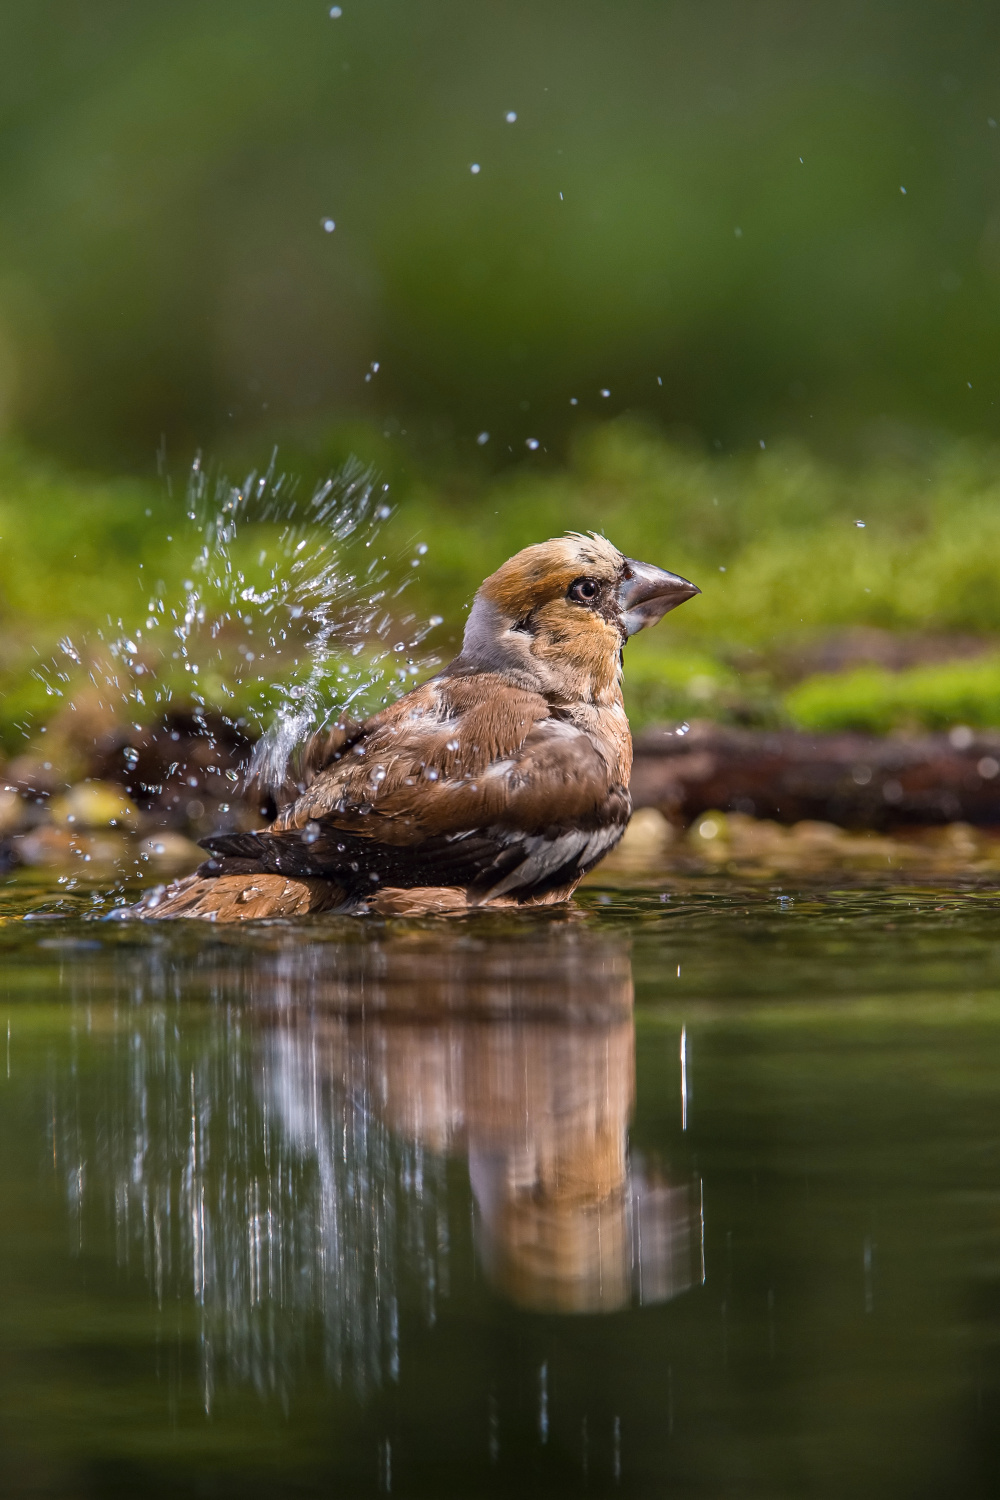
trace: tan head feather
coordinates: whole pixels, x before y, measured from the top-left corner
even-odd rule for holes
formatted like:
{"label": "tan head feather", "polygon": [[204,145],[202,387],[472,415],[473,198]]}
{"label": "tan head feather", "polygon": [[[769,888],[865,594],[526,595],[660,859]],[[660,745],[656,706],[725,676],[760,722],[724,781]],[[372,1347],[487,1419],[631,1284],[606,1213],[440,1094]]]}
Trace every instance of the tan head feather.
{"label": "tan head feather", "polygon": [[479,593],[509,618],[517,619],[540,605],[565,594],[571,583],[584,573],[610,582],[617,578],[625,564],[624,556],[605,538],[595,533],[570,532],[563,536],[526,547],[508,560],[482,584]]}

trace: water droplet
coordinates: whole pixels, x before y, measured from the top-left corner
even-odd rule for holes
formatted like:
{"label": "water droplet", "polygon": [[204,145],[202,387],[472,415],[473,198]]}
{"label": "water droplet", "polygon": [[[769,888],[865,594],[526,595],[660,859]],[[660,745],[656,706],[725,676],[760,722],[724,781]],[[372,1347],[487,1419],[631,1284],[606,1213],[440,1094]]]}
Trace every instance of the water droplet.
{"label": "water droplet", "polygon": [[[380,525],[394,513],[383,497],[388,487],[354,460],[306,497],[294,495],[292,482],[270,469],[235,488],[221,477],[209,479],[197,460],[191,468],[180,544],[193,547],[182,591],[172,603],[161,582],[147,602],[141,628],[128,632],[120,620],[115,638],[96,633],[110,659],[102,688],[123,720],[153,698],[158,705],[206,707],[263,732],[253,755],[253,772],[264,787],[281,784],[295,744],[345,708],[361,717],[397,696],[432,660],[414,652],[432,627],[391,606],[407,580],[384,552],[372,550]],[[54,663],[72,699],[72,664],[90,671],[90,644],[65,638]],[[261,549],[253,528],[267,526],[268,546]],[[204,805],[187,803],[189,817],[204,817]],[[396,651],[389,651],[390,632],[397,636]]]}
{"label": "water droplet", "polygon": [[329,14],[331,18],[338,19],[342,17],[342,9],[339,5],[335,5],[330,8]]}
{"label": "water droplet", "polygon": [[481,446],[485,445],[489,440],[490,435],[488,431],[483,431],[478,434],[476,440],[477,444]]}
{"label": "water droplet", "polygon": [[602,398],[609,398],[611,394],[610,389],[606,388],[602,388],[599,393]]}
{"label": "water droplet", "polygon": [[900,190],[901,194],[906,195],[907,191],[906,187],[901,185]]}
{"label": "water droplet", "polygon": [[855,523],[856,527],[859,528],[864,529],[866,524],[863,520],[856,520]]}
{"label": "water droplet", "polygon": [[480,164],[476,163],[470,164],[470,172],[474,175],[478,175],[481,170]]}
{"label": "water droplet", "polygon": [[320,824],[314,821],[308,821],[301,832],[301,838],[303,843],[310,845],[314,843],[320,838],[322,830]]}
{"label": "water droplet", "polygon": [[514,123],[517,119],[516,111],[510,110],[505,113],[505,121],[508,123]]}
{"label": "water droplet", "polygon": [[332,218],[326,217],[321,220],[321,225],[324,231],[329,234],[334,232],[336,228],[336,223]]}
{"label": "water droplet", "polygon": [[539,440],[535,438],[530,438],[526,440],[526,446],[532,451],[539,449]]}

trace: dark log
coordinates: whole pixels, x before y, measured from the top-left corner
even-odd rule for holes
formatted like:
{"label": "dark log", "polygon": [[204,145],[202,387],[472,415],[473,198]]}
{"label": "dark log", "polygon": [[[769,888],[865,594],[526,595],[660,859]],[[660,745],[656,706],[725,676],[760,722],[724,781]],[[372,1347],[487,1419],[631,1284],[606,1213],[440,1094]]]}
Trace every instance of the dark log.
{"label": "dark log", "polygon": [[1000,826],[1000,732],[961,730],[918,738],[749,730],[696,722],[688,728],[655,728],[636,736],[632,789],[633,805],[657,807],[676,823],[687,823],[707,810],[740,812],[790,825],[804,819],[820,820],[855,829],[887,829],[903,825],[930,825],[961,821],[980,826]]}

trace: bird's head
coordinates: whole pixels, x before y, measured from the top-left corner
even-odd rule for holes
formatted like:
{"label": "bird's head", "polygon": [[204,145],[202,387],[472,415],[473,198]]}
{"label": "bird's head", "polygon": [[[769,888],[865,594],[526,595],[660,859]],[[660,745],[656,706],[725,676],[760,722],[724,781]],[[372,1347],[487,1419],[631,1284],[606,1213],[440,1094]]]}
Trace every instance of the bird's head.
{"label": "bird's head", "polygon": [[462,652],[457,664],[468,671],[497,671],[509,680],[564,701],[606,702],[618,696],[622,647],[628,638],[701,591],[682,577],[626,557],[602,536],[571,533],[524,549],[502,565],[478,590],[466,627]]}

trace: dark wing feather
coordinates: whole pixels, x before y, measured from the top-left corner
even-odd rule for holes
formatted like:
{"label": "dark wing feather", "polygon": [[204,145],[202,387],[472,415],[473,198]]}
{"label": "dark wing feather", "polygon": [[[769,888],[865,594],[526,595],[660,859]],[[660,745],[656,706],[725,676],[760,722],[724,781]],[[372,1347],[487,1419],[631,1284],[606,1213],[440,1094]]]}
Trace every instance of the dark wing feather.
{"label": "dark wing feather", "polygon": [[458,836],[438,836],[404,848],[325,828],[309,845],[302,842],[301,835],[263,831],[257,834],[223,835],[203,841],[214,857],[203,869],[204,873],[227,873],[247,864],[252,856],[254,870],[297,878],[318,876],[332,880],[355,893],[364,894],[381,885],[397,888],[447,885],[470,886],[495,865],[502,877],[518,861],[518,851],[487,831]]}
{"label": "dark wing feather", "polygon": [[541,833],[527,834],[500,826],[458,834],[432,836],[405,848],[325,828],[307,845],[298,834],[261,832],[253,834],[221,835],[202,841],[213,857],[202,869],[203,874],[272,873],[300,879],[320,877],[336,883],[353,895],[363,896],[382,886],[403,889],[431,886],[457,886],[484,900],[491,895],[535,896],[576,882],[618,841],[628,819],[628,794],[609,794],[602,817],[593,828],[553,826]]}

